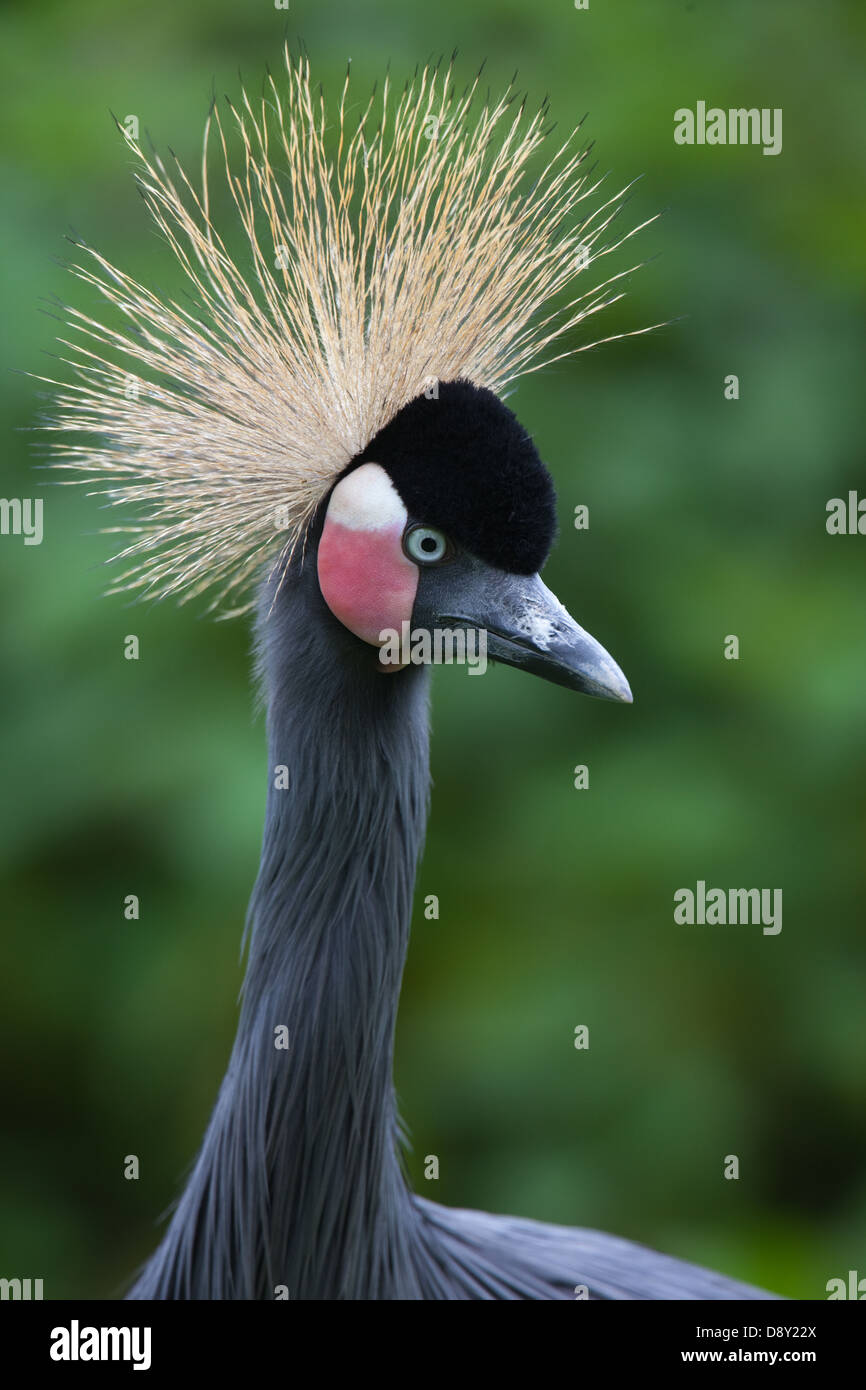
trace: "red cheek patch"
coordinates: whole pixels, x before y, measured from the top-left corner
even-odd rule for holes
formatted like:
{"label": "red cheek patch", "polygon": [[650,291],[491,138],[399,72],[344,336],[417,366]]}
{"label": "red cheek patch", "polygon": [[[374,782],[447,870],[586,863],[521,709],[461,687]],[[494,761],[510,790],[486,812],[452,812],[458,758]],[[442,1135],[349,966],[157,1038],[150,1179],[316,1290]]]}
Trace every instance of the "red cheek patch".
{"label": "red cheek patch", "polygon": [[384,639],[379,636],[386,628],[400,632],[402,622],[411,620],[418,582],[418,569],[405,555],[402,548],[403,521],[392,522],[375,529],[355,529],[327,515],[318,548],[318,575],[321,592],[330,610],[350,631],[367,642],[379,646]]}

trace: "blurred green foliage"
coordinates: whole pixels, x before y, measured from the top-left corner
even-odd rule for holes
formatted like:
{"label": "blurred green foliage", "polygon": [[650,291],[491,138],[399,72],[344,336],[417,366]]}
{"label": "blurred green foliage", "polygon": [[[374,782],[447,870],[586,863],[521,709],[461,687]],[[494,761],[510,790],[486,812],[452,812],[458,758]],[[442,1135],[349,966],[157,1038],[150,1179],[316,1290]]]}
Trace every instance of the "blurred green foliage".
{"label": "blurred green foliage", "polygon": [[[826,536],[825,502],[866,482],[863,466],[864,9],[856,3],[600,3],[578,12],[568,0],[401,1],[293,0],[288,14],[263,1],[20,3],[3,7],[3,353],[7,367],[53,375],[56,324],[37,313],[41,296],[91,305],[57,262],[68,226],[146,282],[176,288],[179,275],[139,201],[109,110],[129,114],[194,169],[211,88],[231,93],[279,61],[283,32],[303,35],[326,89],[335,91],[351,56],[359,99],[390,58],[395,77],[456,44],[467,78],[485,56],[494,88],[512,75],[567,128],[589,110],[586,129],[616,186],[642,174],[626,218],[668,210],[632,247],[653,264],[628,280],[628,297],[591,326],[595,337],[671,320],[656,333],[605,346],[524,381],[512,401],[559,482],[561,539],[545,577],[574,613],[621,661],[636,694],[632,710],[594,703],[504,669],[479,682],[452,668],[435,676],[433,815],[418,891],[441,896],[440,921],[417,915],[398,1034],[397,1085],[413,1140],[412,1177],[424,1192],[423,1155],[440,1156],[439,1200],[610,1229],[798,1297],[822,1297],[827,1279],[863,1264],[866,1226],[864,972],[864,538]],[[5,496],[46,496],[45,543],[1,540],[3,664],[2,973],[0,1275],[44,1277],[47,1297],[112,1295],[148,1252],[205,1125],[234,1035],[241,921],[256,868],[264,798],[264,734],[250,694],[248,627],[102,597],[108,551],[96,502],[74,489],[42,492],[28,433],[41,405],[33,382],[4,375]],[[784,108],[784,152],[674,145],[672,111],[696,103]],[[701,877],[713,885],[783,887],[784,929],[676,927],[671,895]],[[141,922],[123,921],[122,898],[141,894]],[[141,661],[122,660],[122,638],[139,634]],[[123,1181],[125,1154],[140,1155],[141,1181]],[[722,1180],[725,1154],[740,1155],[740,1181]],[[726,633],[740,636],[740,661],[721,658]],[[576,763],[590,765],[590,790],[572,789]],[[723,378],[739,374],[740,401],[723,400]],[[590,530],[571,527],[575,504],[590,506]],[[590,1025],[590,1051],[573,1050],[576,1024]]]}

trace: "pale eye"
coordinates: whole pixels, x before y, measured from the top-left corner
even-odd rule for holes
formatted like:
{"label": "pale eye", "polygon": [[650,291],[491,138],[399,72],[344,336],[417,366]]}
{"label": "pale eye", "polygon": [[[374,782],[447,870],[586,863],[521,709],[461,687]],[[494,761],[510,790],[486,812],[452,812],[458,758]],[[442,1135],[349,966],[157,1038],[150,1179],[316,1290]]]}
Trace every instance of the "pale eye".
{"label": "pale eye", "polygon": [[435,564],[443,560],[449,552],[450,546],[446,536],[438,530],[422,525],[416,525],[407,530],[403,539],[404,550],[408,557],[419,564]]}

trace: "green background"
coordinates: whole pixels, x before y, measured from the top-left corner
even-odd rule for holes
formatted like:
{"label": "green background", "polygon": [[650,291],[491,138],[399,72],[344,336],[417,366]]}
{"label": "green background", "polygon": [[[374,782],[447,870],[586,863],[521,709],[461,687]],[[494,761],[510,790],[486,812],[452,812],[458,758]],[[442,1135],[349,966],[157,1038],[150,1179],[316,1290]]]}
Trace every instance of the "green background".
{"label": "green background", "polygon": [[[43,295],[90,307],[87,291],[60,268],[68,226],[146,282],[174,290],[181,276],[148,221],[109,111],[130,115],[194,170],[211,88],[234,95],[279,62],[283,32],[302,35],[327,91],[336,91],[351,56],[359,102],[389,57],[396,77],[457,45],[466,78],[485,56],[494,90],[512,76],[566,128],[581,117],[613,184],[644,174],[626,216],[636,221],[668,209],[632,248],[650,261],[588,337],[674,320],[656,334],[609,345],[522,381],[511,401],[558,480],[561,538],[544,578],[621,663],[636,693],[633,709],[595,703],[502,668],[480,681],[455,668],[435,675],[433,812],[418,893],[440,895],[438,923],[417,912],[399,1025],[397,1076],[417,1187],[441,1201],[608,1229],[797,1297],[824,1297],[827,1279],[866,1267],[864,960],[864,538],[826,535],[826,501],[865,484],[863,453],[864,10],[858,3],[592,3],[582,13],[568,0],[441,0],[435,4],[293,0],[288,15],[263,0],[6,4],[2,16],[3,356],[8,368],[52,374],[56,324],[38,313]],[[46,496],[45,543],[2,537],[2,875],[0,1276],[44,1278],[46,1297],[113,1295],[157,1241],[157,1219],[177,1190],[215,1098],[235,1027],[240,927],[257,864],[265,785],[263,730],[250,692],[248,626],[102,596],[109,547],[96,503],[74,488],[44,492],[28,432],[41,406],[35,383],[8,370],[3,377],[4,496]],[[784,109],[783,152],[674,145],[672,111],[697,102]],[[675,926],[672,893],[694,883],[784,889],[784,928]],[[122,898],[141,895],[141,921],[124,921]],[[125,634],[140,636],[141,660],[123,660]],[[123,1157],[140,1156],[141,1180],[123,1180]],[[573,530],[575,504],[590,506],[590,531]],[[424,1181],[423,1157],[438,1154],[440,1182]],[[590,790],[573,790],[575,764],[589,764]],[[724,1155],[740,1156],[740,1180],[723,1179]],[[723,399],[726,374],[739,374],[740,401]],[[726,634],[739,635],[740,661],[722,658]],[[590,1051],[571,1045],[579,1023],[590,1025]]]}

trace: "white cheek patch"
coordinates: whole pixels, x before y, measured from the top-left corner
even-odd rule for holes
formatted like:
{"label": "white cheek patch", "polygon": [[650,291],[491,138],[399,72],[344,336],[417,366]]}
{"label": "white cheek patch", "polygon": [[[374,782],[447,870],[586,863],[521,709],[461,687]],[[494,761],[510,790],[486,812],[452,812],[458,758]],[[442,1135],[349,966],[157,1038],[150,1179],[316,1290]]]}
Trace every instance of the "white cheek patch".
{"label": "white cheek patch", "polygon": [[398,524],[403,528],[407,520],[407,512],[393,484],[384,469],[378,464],[370,462],[359,466],[338,483],[333,492],[328,507],[328,519],[354,531],[371,531],[389,529]]}
{"label": "white cheek patch", "polygon": [[419,569],[405,554],[401,543],[407,520],[407,511],[383,468],[370,462],[357,468],[335,487],[328,505],[317,554],[317,570],[321,593],[330,610],[349,631],[372,645],[381,645],[385,631],[400,631],[402,623],[411,619],[419,578]]}

